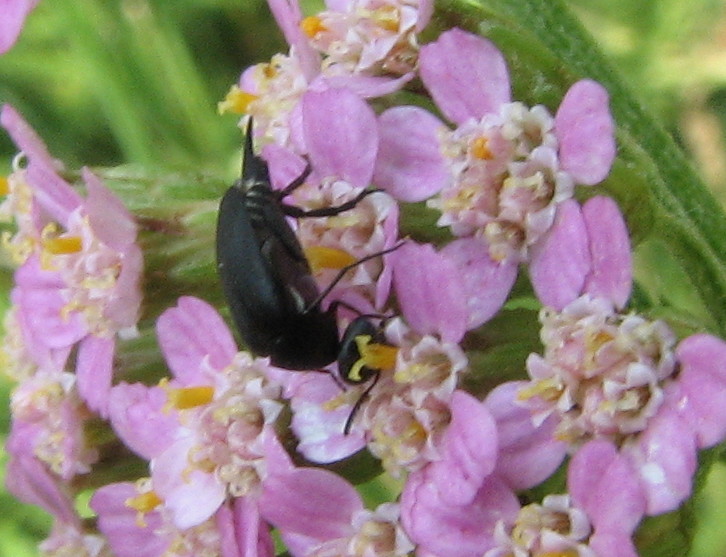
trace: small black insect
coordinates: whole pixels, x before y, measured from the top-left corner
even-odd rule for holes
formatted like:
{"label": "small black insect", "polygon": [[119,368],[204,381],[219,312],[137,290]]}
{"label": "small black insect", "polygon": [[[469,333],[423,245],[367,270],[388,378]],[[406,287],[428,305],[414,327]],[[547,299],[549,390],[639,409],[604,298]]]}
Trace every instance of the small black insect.
{"label": "small black insect", "polygon": [[346,342],[339,340],[335,313],[337,305],[333,304],[324,312],[321,307],[322,300],[346,272],[356,265],[386,253],[390,250],[368,256],[340,270],[333,282],[323,292],[318,288],[300,243],[284,217],[331,216],[352,208],[364,197],[376,190],[365,190],[353,200],[339,206],[307,211],[283,203],[282,199],[301,185],[310,173],[309,167],[294,181],[278,193],[272,189],[267,164],[252,151],[252,122],[251,118],[246,133],[242,177],[226,192],[220,204],[216,236],[217,264],[223,290],[235,324],[247,347],[255,354],[269,357],[273,365],[292,370],[320,369],[347,353]]}

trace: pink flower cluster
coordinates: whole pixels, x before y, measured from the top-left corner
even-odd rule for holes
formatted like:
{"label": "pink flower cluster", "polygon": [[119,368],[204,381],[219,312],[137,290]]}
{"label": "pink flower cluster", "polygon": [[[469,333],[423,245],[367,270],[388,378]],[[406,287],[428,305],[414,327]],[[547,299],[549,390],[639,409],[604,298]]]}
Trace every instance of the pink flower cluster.
{"label": "pink flower cluster", "polygon": [[[195,296],[183,296],[156,320],[156,337],[171,374],[157,385],[111,381],[116,338],[133,334],[141,301],[141,257],[133,217],[90,171],[84,168],[85,198],[61,178],[59,166],[19,114],[6,105],[0,120],[24,155],[14,168],[0,213],[14,218],[18,233],[3,240],[18,262],[5,348],[19,385],[14,394],[9,487],[23,500],[41,505],[57,518],[48,548],[78,547],[90,555],[114,554],[123,557],[274,555],[273,528],[292,556],[342,556],[503,557],[511,555],[636,556],[633,535],[642,518],[676,509],[690,494],[699,451],[726,439],[726,342],[702,332],[679,340],[667,324],[626,309],[632,285],[631,245],[625,221],[615,201],[601,194],[577,202],[576,185],[589,189],[607,178],[617,150],[605,88],[588,78],[572,84],[555,112],[513,100],[505,57],[490,40],[454,27],[423,46],[416,37],[432,16],[431,0],[327,0],[325,11],[305,18],[295,0],[268,0],[291,50],[245,70],[220,107],[255,119],[255,144],[269,167],[272,187],[280,191],[311,167],[308,177],[282,201],[306,210],[340,206],[375,188],[347,212],[290,222],[322,288],[344,267],[376,253],[336,283],[322,306],[336,302],[340,331],[361,314],[375,322],[381,338],[356,337],[361,365],[379,371],[367,382],[349,385],[337,366],[303,372],[283,370],[239,348],[218,310]],[[540,303],[541,352],[529,355],[519,380],[502,383],[487,394],[464,388],[489,372],[469,361],[471,333],[501,311],[523,266]],[[107,420],[122,443],[148,465],[148,476],[99,487],[90,501],[101,537],[87,536],[73,507],[70,480],[89,471],[99,455],[81,434],[84,420],[94,414]],[[378,460],[396,495],[370,510],[352,484],[325,467],[364,450]],[[414,202],[437,223],[425,236],[448,239],[435,245],[401,237],[399,225]],[[516,493],[540,484],[565,465],[567,481],[562,492],[523,505]],[[387,95],[409,87],[423,97],[420,106],[390,106]]]}

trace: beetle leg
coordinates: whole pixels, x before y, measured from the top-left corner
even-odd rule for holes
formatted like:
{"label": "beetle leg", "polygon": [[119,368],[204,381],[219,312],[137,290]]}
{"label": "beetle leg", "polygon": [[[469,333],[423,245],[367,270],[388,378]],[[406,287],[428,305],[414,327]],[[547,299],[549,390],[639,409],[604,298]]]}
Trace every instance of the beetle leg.
{"label": "beetle leg", "polygon": [[[309,162],[307,162],[306,166],[302,173],[294,180],[284,188],[282,190],[278,190],[274,192],[276,197],[278,201],[280,201],[289,195],[298,188],[303,185],[305,181],[309,176],[311,174],[312,168]],[[280,203],[281,207],[285,208],[287,205]]]}
{"label": "beetle leg", "polygon": [[332,207],[325,207],[317,209],[306,210],[299,207],[281,203],[280,206],[283,212],[288,216],[296,218],[317,217],[326,217],[338,215],[340,213],[354,208],[362,199],[371,194],[383,190],[377,189],[368,189],[363,191],[353,199],[338,206]]}
{"label": "beetle leg", "polygon": [[371,391],[377,383],[380,376],[380,372],[375,374],[373,379],[355,403],[348,417],[344,426],[344,435],[349,435],[353,422],[353,420],[360,409],[362,405],[369,396]]}

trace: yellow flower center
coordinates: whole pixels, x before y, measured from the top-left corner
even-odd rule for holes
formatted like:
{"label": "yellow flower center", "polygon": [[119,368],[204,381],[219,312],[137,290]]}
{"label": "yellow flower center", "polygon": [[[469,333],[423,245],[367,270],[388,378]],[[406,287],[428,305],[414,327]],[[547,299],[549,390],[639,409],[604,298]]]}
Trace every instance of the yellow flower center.
{"label": "yellow flower center", "polygon": [[310,38],[314,38],[320,33],[327,30],[320,17],[316,16],[310,16],[306,17],[301,21],[300,26],[303,32]]}
{"label": "yellow flower center", "polygon": [[167,392],[167,402],[165,409],[185,410],[208,404],[212,401],[215,393],[214,387],[210,386],[203,386],[176,388],[172,388],[168,387],[168,380],[164,379],[158,385]]}
{"label": "yellow flower center", "polygon": [[485,160],[489,160],[493,158],[493,154],[488,146],[488,139],[480,136],[475,139],[471,142],[470,151],[472,157],[479,159]]}
{"label": "yellow flower center", "polygon": [[218,103],[218,113],[221,114],[231,113],[238,114],[242,114],[246,113],[248,108],[251,103],[257,100],[258,96],[244,91],[236,85],[233,85],[223,101]]}
{"label": "yellow flower center", "polygon": [[323,269],[341,269],[356,262],[356,258],[344,250],[322,246],[312,246],[304,249],[304,251],[307,259],[314,273]]}

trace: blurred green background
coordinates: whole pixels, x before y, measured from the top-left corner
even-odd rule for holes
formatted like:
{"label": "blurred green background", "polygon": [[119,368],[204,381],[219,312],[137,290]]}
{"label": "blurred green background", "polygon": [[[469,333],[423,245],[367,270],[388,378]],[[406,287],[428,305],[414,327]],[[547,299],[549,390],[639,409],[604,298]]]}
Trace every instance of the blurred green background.
{"label": "blurred green background", "polygon": [[[0,103],[10,102],[23,114],[47,142],[52,153],[72,167],[132,164],[161,170],[198,171],[232,177],[241,137],[234,116],[217,116],[216,106],[244,68],[286,48],[263,0],[43,0],[31,16],[17,45],[0,59]],[[646,104],[686,151],[722,205],[726,205],[726,1],[717,0],[569,0],[569,5],[618,67],[636,95]],[[710,473],[706,488],[691,505],[701,518],[693,557],[726,556],[726,466],[716,465]],[[0,556],[37,555],[36,543],[46,535],[48,518],[0,491]],[[8,173],[15,148],[5,134],[0,134],[0,172]],[[0,258],[0,292],[7,293],[11,268]],[[6,408],[10,385],[0,378],[0,408]],[[304,2],[306,14],[321,9],[323,2]],[[8,431],[7,413],[0,412],[0,431]]]}

